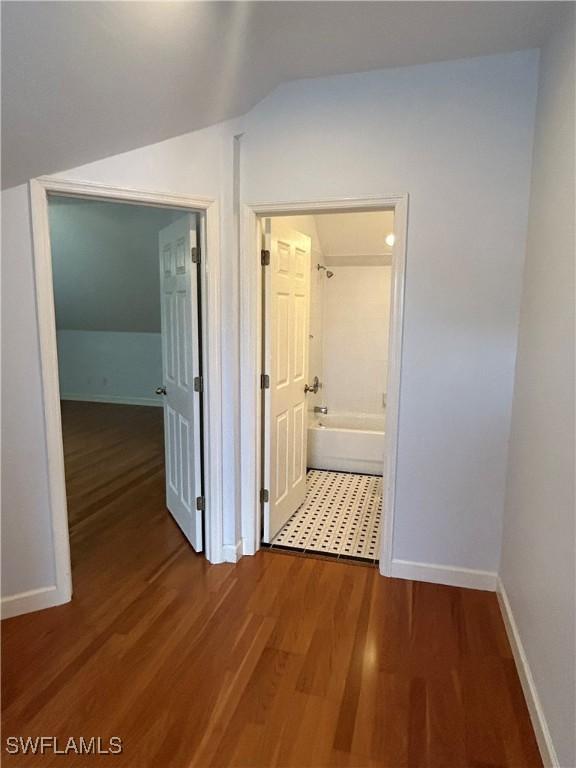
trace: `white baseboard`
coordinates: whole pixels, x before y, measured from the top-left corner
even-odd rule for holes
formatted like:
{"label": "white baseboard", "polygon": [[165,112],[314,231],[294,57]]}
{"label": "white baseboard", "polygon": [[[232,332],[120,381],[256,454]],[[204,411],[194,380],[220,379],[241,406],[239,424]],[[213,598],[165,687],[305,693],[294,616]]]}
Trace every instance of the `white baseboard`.
{"label": "white baseboard", "polygon": [[497,586],[497,572],[476,570],[458,567],[415,562],[397,559],[392,560],[389,576],[413,580],[488,591],[495,591]]}
{"label": "white baseboard", "polygon": [[242,540],[242,556],[254,556],[258,550],[258,547],[255,546],[254,538],[251,538],[249,542],[246,538]]}
{"label": "white baseboard", "polygon": [[535,683],[506,591],[500,578],[498,578],[497,589],[497,594],[504,622],[532,723],[543,762],[546,768],[560,768],[560,764],[555,750],[544,712]]}
{"label": "white baseboard", "polygon": [[236,563],[242,557],[243,553],[243,544],[241,539],[234,545],[223,545],[222,549],[222,553],[224,562],[229,563]]}
{"label": "white baseboard", "polygon": [[58,589],[56,585],[37,589],[2,598],[1,603],[1,618],[5,619],[32,612],[56,606],[69,602],[70,598],[68,595],[63,595]]}
{"label": "white baseboard", "polygon": [[109,395],[66,393],[61,393],[60,399],[67,401],[92,402],[131,405],[138,405],[162,407],[163,403],[162,399],[158,397],[136,397]]}

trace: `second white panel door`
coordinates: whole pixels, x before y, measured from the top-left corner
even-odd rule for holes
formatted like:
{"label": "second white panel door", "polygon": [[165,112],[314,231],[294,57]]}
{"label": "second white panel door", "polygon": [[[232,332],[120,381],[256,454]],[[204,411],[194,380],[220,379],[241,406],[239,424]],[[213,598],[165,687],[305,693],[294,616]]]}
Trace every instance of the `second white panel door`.
{"label": "second white panel door", "polygon": [[307,408],[305,390],[308,373],[308,349],[310,282],[310,238],[289,227],[282,221],[267,219],[265,223],[265,244],[270,253],[270,262],[265,271],[265,361],[270,383],[265,400],[264,435],[264,481],[269,493],[264,509],[263,540],[269,543],[304,500],[306,491],[307,442]]}

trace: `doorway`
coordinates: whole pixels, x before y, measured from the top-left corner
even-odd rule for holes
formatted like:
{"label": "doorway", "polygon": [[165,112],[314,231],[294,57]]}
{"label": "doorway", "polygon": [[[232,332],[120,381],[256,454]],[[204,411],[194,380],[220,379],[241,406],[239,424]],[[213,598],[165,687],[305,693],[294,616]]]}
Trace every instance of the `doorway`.
{"label": "doorway", "polygon": [[[217,388],[211,387],[211,382],[220,380],[219,299],[218,283],[219,263],[218,216],[214,201],[55,179],[37,179],[30,182],[38,313],[45,410],[46,441],[50,460],[49,485],[52,520],[54,558],[57,583],[52,605],[70,600],[72,590],[70,552],[58,362],[58,341],[54,295],[54,267],[50,236],[49,202],[57,197],[66,197],[79,203],[119,204],[124,210],[149,212],[149,219],[170,218],[156,233],[155,275],[160,287],[158,302],[163,308],[160,336],[164,342],[160,354],[160,378],[154,377],[155,390],[150,392],[152,382],[136,367],[129,365],[132,384],[146,387],[146,396],[157,402],[142,402],[136,394],[136,402],[120,402],[127,392],[121,392],[119,401],[103,401],[96,396],[89,398],[91,408],[105,404],[107,409],[130,408],[150,409],[145,428],[157,435],[149,443],[157,446],[142,460],[154,463],[158,458],[158,430],[166,451],[167,476],[165,506],[194,549],[203,550],[211,562],[223,561],[222,532],[221,434],[216,427],[221,422],[221,404]],[[130,278],[125,276],[117,287],[124,290],[123,316],[131,318],[134,303],[130,296]],[[127,344],[119,356],[136,360],[138,344]],[[110,388],[123,383],[103,375],[96,384]],[[105,433],[104,422],[90,417],[86,422],[100,423]],[[66,399],[65,407],[72,409],[71,398]],[[182,519],[182,506],[189,519]],[[185,404],[182,399],[185,390],[188,398]]]}
{"label": "doorway", "polygon": [[[157,459],[153,446],[162,442],[165,468],[158,480],[165,480],[165,506],[196,553],[203,550],[202,387],[198,242],[200,226],[199,215],[185,211],[50,195],[48,200],[62,413],[70,529],[88,527],[130,488],[130,483],[147,476],[139,474]],[[117,456],[118,443],[124,449]]]}
{"label": "doorway", "polygon": [[262,522],[262,543],[273,548],[378,564],[384,463],[392,247],[395,241],[393,211],[264,218],[263,301],[263,363],[267,376],[263,390],[262,439],[264,450]]}
{"label": "doorway", "polygon": [[[365,559],[379,562],[380,573],[389,574],[392,555],[399,408],[408,196],[401,195],[353,200],[261,204],[243,209],[242,329],[243,409],[242,449],[243,465],[243,530],[245,551],[265,545],[279,545],[278,534],[287,533],[288,546],[293,546],[296,530],[308,529],[296,548],[330,552],[336,538],[341,546],[346,524],[358,544],[363,537]],[[322,252],[313,257],[310,232],[304,231],[303,219],[327,220],[344,214],[357,215],[388,215],[392,226],[380,225],[381,244],[388,238],[387,254],[389,271],[387,288],[389,304],[389,328],[380,327],[381,347],[388,341],[384,357],[380,348],[372,362],[380,369],[373,388],[354,381],[354,376],[368,373],[357,365],[340,371],[340,381],[332,376],[332,405],[338,403],[338,385],[344,394],[353,387],[360,396],[369,396],[372,388],[379,399],[378,406],[345,413],[340,401],[332,414],[322,399],[331,385],[309,369],[310,320],[314,321],[309,295],[313,275],[327,286],[337,284],[339,266],[325,263]],[[382,259],[384,252],[370,253],[359,243],[346,253],[341,249],[339,258],[366,257],[365,266],[384,266],[369,259]],[[364,527],[363,513],[372,517],[373,531],[360,538],[358,527]],[[339,505],[348,517],[343,528],[332,514]],[[368,502],[362,510],[356,502],[351,521],[350,497]],[[299,520],[315,497],[316,507],[304,522]],[[249,378],[252,372],[259,373],[260,389],[255,390]],[[329,537],[322,532],[321,518],[328,517]],[[342,441],[342,437],[361,437],[361,445]],[[333,500],[319,512],[317,501]],[[344,231],[336,234],[336,240],[345,241]],[[381,527],[377,518],[381,506],[383,519]],[[334,438],[330,445],[325,444],[329,432]],[[343,299],[347,292],[342,273]],[[276,278],[270,268],[276,260]],[[331,414],[341,423],[329,423]],[[344,425],[341,417],[353,419]],[[350,556],[342,550],[336,556]]]}

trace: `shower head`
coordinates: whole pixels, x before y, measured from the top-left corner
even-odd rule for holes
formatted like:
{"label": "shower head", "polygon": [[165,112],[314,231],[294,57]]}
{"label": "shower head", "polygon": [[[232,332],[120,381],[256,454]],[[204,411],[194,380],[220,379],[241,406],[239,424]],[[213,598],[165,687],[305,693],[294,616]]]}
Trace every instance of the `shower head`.
{"label": "shower head", "polygon": [[323,270],[326,272],[326,276],[328,279],[334,276],[334,274],[332,271],[328,270],[326,266],[319,264],[317,264],[317,270]]}

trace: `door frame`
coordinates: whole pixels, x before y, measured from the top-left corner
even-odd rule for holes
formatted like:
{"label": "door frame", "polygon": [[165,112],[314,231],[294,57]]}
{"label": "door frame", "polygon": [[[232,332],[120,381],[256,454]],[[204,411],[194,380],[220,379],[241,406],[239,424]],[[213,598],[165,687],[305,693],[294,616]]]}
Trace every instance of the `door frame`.
{"label": "door frame", "polygon": [[37,319],[39,340],[45,434],[48,464],[49,499],[56,580],[57,604],[69,601],[72,595],[72,584],[61,414],[51,247],[48,211],[48,195],[55,194],[99,201],[109,201],[157,207],[179,208],[203,214],[201,228],[201,254],[202,337],[205,385],[203,395],[204,423],[204,461],[206,508],[204,533],[206,558],[213,563],[223,562],[221,393],[220,248],[218,203],[213,199],[127,188],[59,178],[39,177],[29,181]]}
{"label": "door frame", "polygon": [[260,547],[260,514],[261,464],[263,448],[261,435],[262,415],[262,402],[260,384],[261,366],[263,308],[262,303],[263,280],[260,253],[262,246],[262,219],[270,216],[313,215],[321,213],[337,213],[393,210],[396,240],[392,250],[392,286],[389,343],[386,428],[385,433],[386,457],[380,561],[380,574],[391,576],[394,533],[399,421],[401,386],[408,215],[408,193],[397,194],[320,200],[249,203],[241,206],[240,271],[241,407],[241,522],[244,554],[255,554]]}

